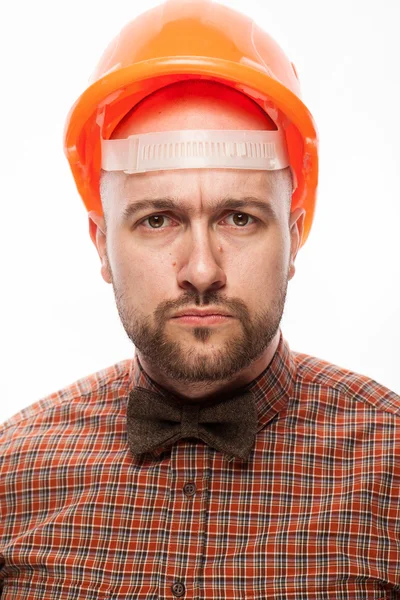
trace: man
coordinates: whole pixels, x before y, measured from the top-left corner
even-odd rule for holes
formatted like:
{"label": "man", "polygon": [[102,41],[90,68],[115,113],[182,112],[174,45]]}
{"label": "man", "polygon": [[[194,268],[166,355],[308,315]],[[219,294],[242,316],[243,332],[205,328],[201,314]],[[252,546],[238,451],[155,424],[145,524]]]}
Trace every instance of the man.
{"label": "man", "polygon": [[297,251],[305,241],[312,222],[317,178],[316,135],[311,116],[298,98],[296,72],[272,40],[247,19],[216,4],[170,2],[130,23],[103,57],[93,83],[73,107],[66,130],[66,149],[77,185],[89,212],[90,233],[100,258],[102,279],[112,284],[121,321],[137,352],[134,357],[82,380],[24,410],[4,424],[1,434],[1,542],[3,599],[54,598],[333,599],[400,598],[399,452],[400,398],[372,380],[303,354],[291,352],[279,329],[289,280],[294,276]]}

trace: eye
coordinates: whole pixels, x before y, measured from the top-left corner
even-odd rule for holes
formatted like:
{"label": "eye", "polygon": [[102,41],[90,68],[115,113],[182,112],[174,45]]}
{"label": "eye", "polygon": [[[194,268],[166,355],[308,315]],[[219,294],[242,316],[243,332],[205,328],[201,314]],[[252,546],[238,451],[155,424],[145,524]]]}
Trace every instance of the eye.
{"label": "eye", "polygon": [[231,214],[227,216],[225,220],[230,219],[232,219],[232,222],[227,224],[232,224],[238,227],[244,227],[249,224],[251,224],[255,222],[255,218],[250,216],[246,213],[237,212]]}
{"label": "eye", "polygon": [[141,223],[145,228],[150,229],[155,229],[166,228],[162,226],[164,226],[169,224],[170,226],[171,222],[172,222],[170,218],[165,215],[151,215],[143,220]]}
{"label": "eye", "polygon": [[[145,218],[141,221],[140,225],[149,230],[164,229],[168,227],[174,226],[174,221],[166,215],[162,214],[156,214]],[[236,228],[244,228],[255,223],[257,219],[243,212],[234,212],[224,218],[225,223]]]}

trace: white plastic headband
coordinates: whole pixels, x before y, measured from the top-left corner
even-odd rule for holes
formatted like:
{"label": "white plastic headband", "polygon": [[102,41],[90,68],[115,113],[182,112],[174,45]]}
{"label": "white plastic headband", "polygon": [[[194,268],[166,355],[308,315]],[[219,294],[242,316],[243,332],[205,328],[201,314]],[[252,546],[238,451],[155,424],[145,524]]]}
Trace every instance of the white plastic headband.
{"label": "white plastic headband", "polygon": [[108,171],[122,171],[128,174],[141,173],[149,171],[196,168],[225,168],[263,170],[276,170],[288,167],[290,163],[285,139],[282,131],[246,130],[180,130],[132,135],[125,139],[101,140],[102,169]]}

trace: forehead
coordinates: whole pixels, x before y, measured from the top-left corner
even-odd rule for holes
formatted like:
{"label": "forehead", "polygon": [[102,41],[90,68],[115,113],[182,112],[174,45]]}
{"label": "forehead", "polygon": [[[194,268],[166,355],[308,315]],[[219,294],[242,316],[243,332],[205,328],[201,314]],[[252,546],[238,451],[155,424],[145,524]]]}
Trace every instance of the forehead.
{"label": "forehead", "polygon": [[106,175],[107,182],[103,189],[108,201],[117,212],[122,211],[128,204],[145,199],[165,197],[172,197],[178,200],[185,206],[194,208],[200,204],[204,207],[214,204],[216,200],[227,197],[254,197],[263,198],[277,209],[284,203],[280,195],[277,183],[277,174],[271,171],[259,171],[228,169],[185,169],[180,170],[161,171],[130,175],[112,173]]}

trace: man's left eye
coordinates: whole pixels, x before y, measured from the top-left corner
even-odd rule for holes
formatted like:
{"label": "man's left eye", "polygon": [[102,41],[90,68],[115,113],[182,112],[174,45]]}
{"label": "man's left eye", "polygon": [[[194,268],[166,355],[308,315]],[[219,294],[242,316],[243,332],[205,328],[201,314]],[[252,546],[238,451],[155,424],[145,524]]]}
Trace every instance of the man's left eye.
{"label": "man's left eye", "polygon": [[227,216],[225,220],[229,219],[233,219],[232,220],[233,223],[228,223],[239,227],[243,227],[255,221],[255,219],[249,215],[245,213],[237,212],[238,213],[233,213]]}

